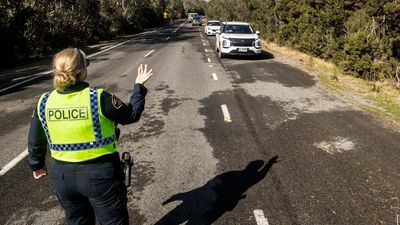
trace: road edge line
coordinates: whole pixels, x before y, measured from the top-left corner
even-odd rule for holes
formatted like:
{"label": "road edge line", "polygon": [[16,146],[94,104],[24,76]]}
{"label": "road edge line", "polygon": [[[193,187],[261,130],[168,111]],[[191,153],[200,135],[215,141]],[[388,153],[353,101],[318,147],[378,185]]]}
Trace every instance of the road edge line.
{"label": "road edge line", "polygon": [[0,176],[2,176],[15,166],[17,164],[28,155],[28,150],[27,148],[15,158],[3,167],[0,172]]}

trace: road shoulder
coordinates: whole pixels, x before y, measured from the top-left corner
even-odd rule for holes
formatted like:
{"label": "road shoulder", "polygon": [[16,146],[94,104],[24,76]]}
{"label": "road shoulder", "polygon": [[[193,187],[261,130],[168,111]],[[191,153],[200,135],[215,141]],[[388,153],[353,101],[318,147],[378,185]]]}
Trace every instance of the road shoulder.
{"label": "road shoulder", "polygon": [[281,47],[274,43],[263,41],[263,49],[269,53],[273,54],[275,60],[279,61],[305,71],[317,79],[319,87],[340,98],[343,100],[363,109],[363,110],[385,126],[396,131],[400,131],[400,93],[393,83],[389,82],[375,82],[367,81],[347,75],[343,75],[337,67],[332,63],[325,61],[286,47]]}

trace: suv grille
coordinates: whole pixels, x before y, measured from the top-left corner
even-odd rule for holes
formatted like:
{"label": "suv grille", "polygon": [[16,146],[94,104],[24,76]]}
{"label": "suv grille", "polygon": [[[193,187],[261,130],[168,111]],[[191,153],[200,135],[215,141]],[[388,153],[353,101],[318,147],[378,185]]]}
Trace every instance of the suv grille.
{"label": "suv grille", "polygon": [[243,39],[231,38],[230,41],[231,39],[232,46],[246,47],[250,47],[253,46],[253,41],[254,43],[255,39]]}

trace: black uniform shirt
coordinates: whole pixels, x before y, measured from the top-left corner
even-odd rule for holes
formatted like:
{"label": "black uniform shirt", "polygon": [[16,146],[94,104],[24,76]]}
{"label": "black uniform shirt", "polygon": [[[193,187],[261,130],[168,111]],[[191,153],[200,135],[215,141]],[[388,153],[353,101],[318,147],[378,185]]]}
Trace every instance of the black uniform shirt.
{"label": "black uniform shirt", "polygon": [[[101,94],[100,101],[101,109],[104,116],[114,122],[120,124],[128,124],[138,122],[144,109],[145,101],[145,97],[147,93],[147,89],[141,84],[134,84],[133,93],[131,97],[128,106],[117,97],[105,91]],[[46,136],[36,110],[35,109],[31,122],[28,140],[29,164],[33,171],[44,168],[45,164],[45,158],[48,144]],[[69,94],[69,93],[81,91],[89,86],[89,84],[85,82],[81,82],[67,88],[60,94]]]}

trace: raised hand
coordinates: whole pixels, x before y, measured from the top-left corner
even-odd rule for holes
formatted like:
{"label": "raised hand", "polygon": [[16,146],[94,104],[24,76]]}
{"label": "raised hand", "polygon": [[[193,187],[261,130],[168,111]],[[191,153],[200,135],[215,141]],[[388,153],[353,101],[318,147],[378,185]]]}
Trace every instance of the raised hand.
{"label": "raised hand", "polygon": [[135,83],[144,84],[153,74],[151,68],[148,72],[147,69],[147,64],[140,64],[140,66],[138,68],[138,74]]}

